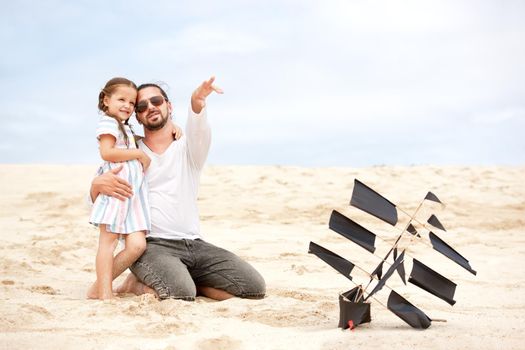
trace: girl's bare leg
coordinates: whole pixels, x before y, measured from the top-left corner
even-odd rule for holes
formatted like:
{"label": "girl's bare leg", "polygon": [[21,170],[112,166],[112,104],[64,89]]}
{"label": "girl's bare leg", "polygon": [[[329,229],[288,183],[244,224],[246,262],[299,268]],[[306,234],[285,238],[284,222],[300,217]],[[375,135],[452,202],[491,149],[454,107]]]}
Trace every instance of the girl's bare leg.
{"label": "girl's bare leg", "polygon": [[115,248],[118,236],[119,235],[106,231],[106,225],[100,225],[100,229],[99,244],[96,259],[96,267],[97,281],[95,282],[96,286],[96,298],[103,300],[113,298],[112,286],[113,252]]}
{"label": "girl's bare leg", "polygon": [[[146,248],[145,233],[146,232],[140,231],[125,235],[126,239],[125,248],[113,258],[112,273],[112,281],[119,276],[134,262],[142,255]],[[97,281],[89,288],[87,296],[89,298],[98,298],[97,288],[99,279],[97,272]],[[111,255],[116,247],[118,242],[116,239]]]}
{"label": "girl's bare leg", "polygon": [[130,234],[125,235],[125,248],[116,255],[114,259],[113,268],[113,279],[117,278],[143,254],[146,248],[145,231],[138,231]]}
{"label": "girl's bare leg", "polygon": [[[89,288],[87,294],[87,298],[90,299],[98,299],[98,285],[96,280]],[[118,240],[116,238],[115,240],[112,247],[112,251],[113,253],[118,244]]]}

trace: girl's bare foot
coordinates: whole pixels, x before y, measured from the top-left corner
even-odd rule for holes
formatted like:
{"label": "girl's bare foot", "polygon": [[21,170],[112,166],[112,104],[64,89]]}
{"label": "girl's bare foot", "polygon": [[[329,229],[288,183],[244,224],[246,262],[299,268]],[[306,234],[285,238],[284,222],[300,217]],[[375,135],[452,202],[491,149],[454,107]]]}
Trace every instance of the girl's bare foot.
{"label": "girl's bare foot", "polygon": [[86,294],[87,299],[98,299],[97,283],[95,281],[89,288]]}
{"label": "girl's bare foot", "polygon": [[100,292],[98,289],[97,282],[94,282],[89,288],[86,294],[87,299],[98,299],[103,300],[114,299],[114,297],[113,293],[108,291]]}
{"label": "girl's bare foot", "polygon": [[105,300],[103,301],[110,300],[111,300],[115,298],[115,297],[112,292],[104,292],[104,294],[103,292],[99,298],[101,300]]}

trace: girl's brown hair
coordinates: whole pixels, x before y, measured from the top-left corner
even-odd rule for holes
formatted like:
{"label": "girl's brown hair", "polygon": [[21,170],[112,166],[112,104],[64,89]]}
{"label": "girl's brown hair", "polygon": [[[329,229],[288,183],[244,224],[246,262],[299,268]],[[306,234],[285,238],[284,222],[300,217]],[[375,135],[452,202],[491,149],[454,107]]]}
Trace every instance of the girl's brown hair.
{"label": "girl's brown hair", "polygon": [[[109,80],[99,94],[98,103],[98,109],[103,112],[107,114],[108,107],[104,104],[104,100],[105,96],[110,97],[119,86],[125,86],[130,87],[137,90],[136,84],[130,80],[122,77],[116,77]],[[110,115],[107,116],[114,118],[117,121],[119,128],[123,135],[127,146],[129,147],[129,140],[123,124],[121,120]],[[129,118],[124,122],[127,126]]]}

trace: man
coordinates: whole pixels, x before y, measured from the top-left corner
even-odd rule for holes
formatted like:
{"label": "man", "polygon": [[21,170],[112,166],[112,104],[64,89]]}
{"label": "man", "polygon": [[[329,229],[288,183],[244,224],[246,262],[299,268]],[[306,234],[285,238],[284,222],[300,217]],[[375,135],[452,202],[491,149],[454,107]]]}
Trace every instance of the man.
{"label": "man", "polygon": [[[188,300],[194,300],[197,295],[203,295],[217,300],[223,300],[234,296],[246,298],[263,298],[265,293],[265,282],[261,275],[250,265],[232,253],[209,243],[203,240],[200,232],[197,202],[197,196],[200,174],[206,160],[211,140],[211,134],[206,115],[206,98],[213,92],[221,94],[222,90],[213,84],[215,77],[203,82],[193,93],[185,134],[180,140],[174,140],[170,120],[172,105],[163,89],[154,84],[139,85],[136,108],[137,119],[144,127],[145,137],[139,141],[139,147],[152,159],[146,175],[148,185],[152,227],[147,237],[147,250],[130,268],[132,272],[116,292],[154,293],[161,299],[172,298]],[[129,185],[117,175],[115,171],[106,173],[94,179],[91,188],[92,199],[101,193],[123,199],[131,195]]]}

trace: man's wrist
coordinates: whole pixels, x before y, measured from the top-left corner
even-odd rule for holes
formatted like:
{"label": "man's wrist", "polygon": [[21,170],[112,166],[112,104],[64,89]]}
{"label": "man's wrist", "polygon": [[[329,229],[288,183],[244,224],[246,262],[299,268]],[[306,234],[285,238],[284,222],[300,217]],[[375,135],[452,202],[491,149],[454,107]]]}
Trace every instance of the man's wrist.
{"label": "man's wrist", "polygon": [[204,109],[205,105],[206,105],[205,100],[198,99],[193,96],[192,95],[191,101],[191,105],[192,111],[196,114],[200,114],[203,109]]}

